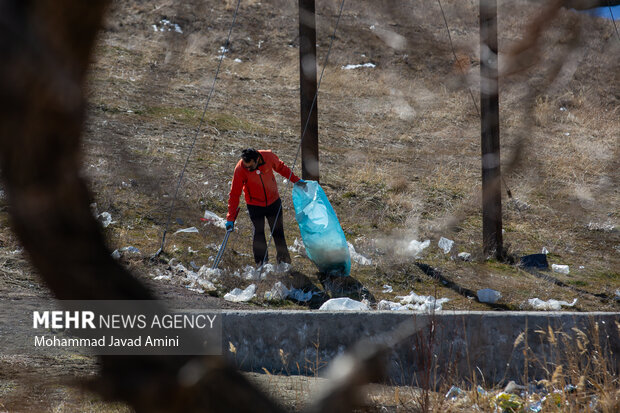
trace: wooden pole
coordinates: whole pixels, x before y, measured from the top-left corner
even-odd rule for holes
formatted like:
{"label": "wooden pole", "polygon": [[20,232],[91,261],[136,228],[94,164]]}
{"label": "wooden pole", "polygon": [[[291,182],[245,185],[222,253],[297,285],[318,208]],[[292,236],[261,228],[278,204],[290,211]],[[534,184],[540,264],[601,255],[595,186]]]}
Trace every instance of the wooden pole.
{"label": "wooden pole", "polygon": [[317,91],[316,39],[315,0],[299,0],[299,33],[300,55],[300,95],[301,127],[301,137],[302,179],[319,181],[318,119],[318,99],[315,98]]}
{"label": "wooden pole", "polygon": [[497,11],[497,0],[480,0],[480,44],[481,106],[481,138],[482,160],[482,193],[483,235],[483,249],[486,256],[492,255],[501,260],[504,256],[502,230],[501,186],[499,120],[498,73]]}

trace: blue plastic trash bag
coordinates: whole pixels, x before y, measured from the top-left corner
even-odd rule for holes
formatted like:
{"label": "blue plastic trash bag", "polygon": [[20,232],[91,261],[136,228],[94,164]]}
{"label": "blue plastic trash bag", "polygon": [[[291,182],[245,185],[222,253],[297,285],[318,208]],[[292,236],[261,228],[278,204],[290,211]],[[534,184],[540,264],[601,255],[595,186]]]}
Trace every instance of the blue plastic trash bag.
{"label": "blue plastic trash bag", "polygon": [[348,245],[343,231],[339,223],[337,216],[320,185],[315,181],[307,181],[306,186],[294,185],[292,193],[293,203],[302,239],[308,256],[323,274],[342,276],[348,276],[350,272],[351,262]]}

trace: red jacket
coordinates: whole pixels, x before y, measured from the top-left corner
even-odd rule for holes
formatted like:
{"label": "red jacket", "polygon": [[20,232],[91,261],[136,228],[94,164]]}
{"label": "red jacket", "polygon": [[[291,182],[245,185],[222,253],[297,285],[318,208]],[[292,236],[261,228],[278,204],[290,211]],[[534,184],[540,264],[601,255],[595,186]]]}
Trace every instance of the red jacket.
{"label": "red jacket", "polygon": [[251,172],[244,167],[241,159],[236,165],[229,196],[228,207],[227,221],[234,221],[236,217],[236,213],[242,189],[245,194],[245,200],[248,205],[267,206],[279,199],[279,194],[274,174],[274,170],[287,179],[294,183],[301,179],[294,174],[291,174],[291,170],[271,151],[265,150],[259,150],[260,157],[258,169]]}

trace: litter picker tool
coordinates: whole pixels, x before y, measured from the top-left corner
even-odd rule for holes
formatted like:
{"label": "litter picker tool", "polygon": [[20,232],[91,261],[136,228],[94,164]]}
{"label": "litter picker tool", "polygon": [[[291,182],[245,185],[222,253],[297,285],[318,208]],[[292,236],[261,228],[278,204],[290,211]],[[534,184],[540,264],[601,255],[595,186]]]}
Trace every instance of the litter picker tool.
{"label": "litter picker tool", "polygon": [[[222,243],[217,254],[211,269],[217,269],[221,260],[221,258],[227,245],[228,240],[230,235],[233,230],[232,228],[227,230]],[[239,211],[240,207],[238,207],[233,222],[235,222]]]}

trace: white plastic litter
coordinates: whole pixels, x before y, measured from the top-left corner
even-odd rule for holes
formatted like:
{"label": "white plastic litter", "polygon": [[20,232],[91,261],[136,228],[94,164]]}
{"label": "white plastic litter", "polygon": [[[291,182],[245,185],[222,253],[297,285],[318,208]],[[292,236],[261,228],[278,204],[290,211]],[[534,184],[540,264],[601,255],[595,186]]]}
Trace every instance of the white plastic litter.
{"label": "white plastic litter", "polygon": [[341,298],[334,298],[327,301],[319,308],[319,310],[328,311],[366,311],[371,309],[367,305],[361,302],[353,300],[347,297]]}
{"label": "white plastic litter", "polygon": [[112,254],[111,253],[112,258],[117,259],[117,260],[121,258],[121,254],[117,248],[116,250],[114,250]]}
{"label": "white plastic litter", "polygon": [[354,246],[349,242],[347,242],[349,249],[350,256],[352,260],[361,265],[372,265],[372,261],[371,260],[356,252]]}
{"label": "white plastic litter", "polygon": [[197,233],[200,231],[195,227],[191,227],[187,228],[178,230],[174,233],[175,235],[179,233]]}
{"label": "white plastic litter", "polygon": [[387,284],[383,285],[383,288],[382,293],[389,293],[393,291],[393,290],[392,286],[391,286]]}
{"label": "white plastic litter", "polygon": [[133,254],[139,254],[141,253],[139,249],[133,246],[128,246],[120,249],[120,252],[125,252]]}
{"label": "white plastic litter", "polygon": [[458,254],[458,258],[459,258],[464,261],[471,261],[471,254],[466,252],[462,252]]}
{"label": "white plastic litter", "polygon": [[443,237],[441,237],[438,243],[439,248],[441,248],[445,254],[448,254],[451,250],[454,244],[454,241]]}
{"label": "white plastic litter", "polygon": [[204,218],[206,222],[221,228],[225,228],[226,221],[225,219],[220,217],[216,214],[210,211],[206,210],[204,214]]}
{"label": "white plastic litter", "polygon": [[572,307],[576,304],[577,300],[576,297],[571,304],[565,301],[560,301],[552,299],[545,301],[541,300],[538,298],[528,299],[528,304],[535,309],[542,310],[553,310],[557,311],[561,309],[562,306]]}
{"label": "white plastic litter", "polygon": [[346,65],[341,67],[342,70],[349,70],[361,68],[375,68],[376,66],[375,64],[371,63],[366,63],[364,64],[352,64]]}
{"label": "white plastic litter", "polygon": [[256,288],[256,284],[252,284],[243,290],[238,288],[234,288],[230,293],[225,294],[224,299],[228,301],[235,302],[246,302],[251,300],[255,296]]}
{"label": "white plastic litter", "polygon": [[98,218],[104,228],[107,228],[111,223],[112,225],[112,218],[110,213],[108,212],[104,212],[100,214],[99,213]]}
{"label": "white plastic litter", "polygon": [[478,300],[481,302],[486,303],[496,303],[502,296],[500,292],[496,290],[490,289],[486,288],[488,289],[481,289],[477,291]]}
{"label": "white plastic litter", "polygon": [[264,296],[265,300],[270,301],[280,301],[286,299],[289,294],[289,289],[281,282],[279,281],[275,283],[273,288],[269,291],[265,292]]}
{"label": "white plastic litter", "polygon": [[549,252],[547,248],[545,247],[543,247],[541,251],[541,253],[547,255]]}
{"label": "white plastic litter", "polygon": [[565,274],[569,274],[569,266],[567,265],[562,265],[552,264],[552,271],[558,273]]}
{"label": "white plastic litter", "polygon": [[298,240],[296,237],[292,245],[288,247],[289,251],[293,252],[302,256],[305,257],[307,256],[305,249],[305,247],[302,240]]}
{"label": "white plastic litter", "polygon": [[620,301],[620,289],[617,289],[615,292],[615,299],[616,301]]}
{"label": "white plastic litter", "polygon": [[424,249],[428,247],[430,244],[430,240],[427,240],[423,242],[420,242],[416,240],[411,240],[407,246],[405,250],[405,254],[410,256],[414,258],[418,258]]}
{"label": "white plastic litter", "polygon": [[223,274],[223,270],[219,269],[213,269],[204,265],[198,270],[197,275],[201,278],[207,280],[211,282],[217,282],[222,275]]}
{"label": "white plastic litter", "polygon": [[450,300],[446,298],[437,299],[432,296],[419,296],[414,292],[412,290],[408,296],[398,296],[394,297],[400,302],[394,302],[386,300],[379,301],[378,310],[403,311],[403,310],[418,311],[438,311],[442,310],[442,304]]}

